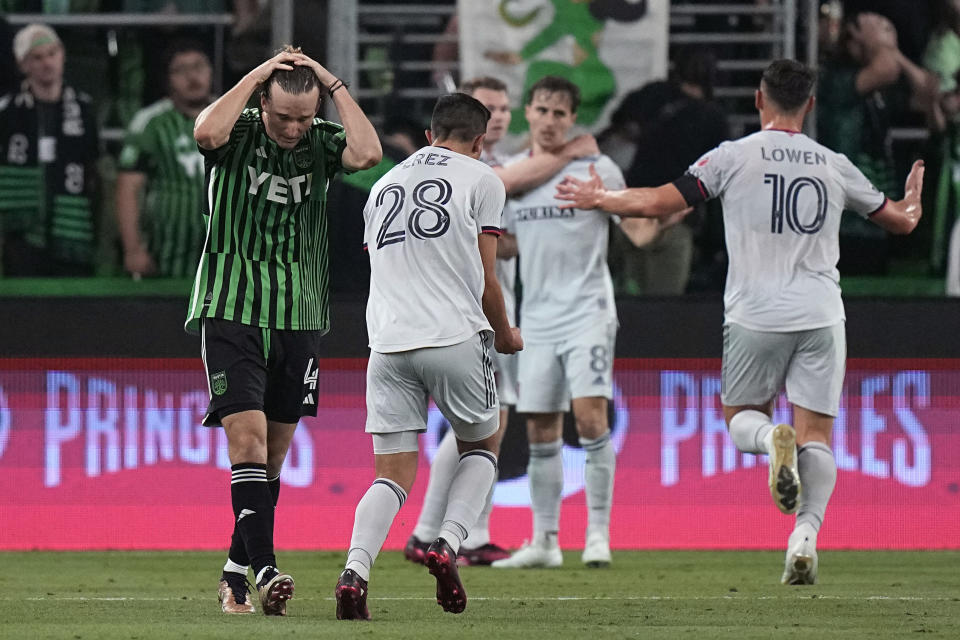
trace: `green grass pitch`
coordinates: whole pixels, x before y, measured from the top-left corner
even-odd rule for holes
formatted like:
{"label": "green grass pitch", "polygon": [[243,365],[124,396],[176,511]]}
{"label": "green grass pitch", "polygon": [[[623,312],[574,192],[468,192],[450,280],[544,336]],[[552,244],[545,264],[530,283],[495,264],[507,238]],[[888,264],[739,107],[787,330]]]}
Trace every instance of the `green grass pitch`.
{"label": "green grass pitch", "polygon": [[960,638],[960,552],[822,552],[819,586],[781,587],[782,554],[777,552],[702,552],[620,551],[609,569],[586,570],[575,552],[567,552],[563,569],[514,571],[467,567],[461,572],[468,594],[468,608],[462,615],[445,614],[434,600],[434,581],[424,568],[407,563],[398,552],[383,552],[373,572],[370,595],[371,622],[340,622],[335,619],[334,586],[344,559],[343,552],[279,552],[280,564],[296,579],[296,594],[288,608],[288,618],[221,615],[215,593],[224,553],[174,552],[0,553],[0,638],[81,640],[203,638],[361,638],[483,640],[594,638],[685,638]]}

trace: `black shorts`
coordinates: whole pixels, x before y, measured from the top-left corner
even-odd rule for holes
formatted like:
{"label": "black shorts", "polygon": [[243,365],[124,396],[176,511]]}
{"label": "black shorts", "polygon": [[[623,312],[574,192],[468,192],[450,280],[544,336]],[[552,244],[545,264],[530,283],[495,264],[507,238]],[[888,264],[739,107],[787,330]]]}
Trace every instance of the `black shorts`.
{"label": "black shorts", "polygon": [[210,403],[202,424],[206,426],[219,426],[224,417],[243,411],[256,410],[264,412],[268,420],[295,425],[302,416],[316,416],[317,411],[319,347],[322,331],[266,329],[220,319],[203,318],[201,327],[202,353],[209,386]]}

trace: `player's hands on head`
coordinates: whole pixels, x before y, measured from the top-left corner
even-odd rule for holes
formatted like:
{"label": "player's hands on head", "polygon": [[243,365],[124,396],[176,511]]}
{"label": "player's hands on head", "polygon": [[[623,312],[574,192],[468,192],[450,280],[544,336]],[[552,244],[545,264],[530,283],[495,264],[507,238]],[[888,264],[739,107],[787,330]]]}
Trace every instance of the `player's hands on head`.
{"label": "player's hands on head", "polygon": [[267,60],[254,69],[249,74],[256,80],[257,84],[262,84],[268,80],[272,73],[276,70],[292,71],[294,63],[298,54],[287,52],[282,52]]}
{"label": "player's hands on head", "polygon": [[591,176],[589,180],[583,180],[567,175],[557,186],[556,198],[568,202],[559,208],[564,209],[576,208],[587,210],[600,208],[600,204],[606,192],[603,182],[596,170],[593,163],[589,168]]}
{"label": "player's hands on head", "polygon": [[586,157],[599,155],[600,151],[598,145],[594,136],[589,134],[581,134],[570,140],[563,146],[562,153],[571,160]]}
{"label": "player's hands on head", "polygon": [[329,88],[337,79],[335,76],[319,63],[303,53],[296,53],[294,62],[295,66],[308,66],[312,69],[323,86]]}
{"label": "player's hands on head", "polygon": [[522,350],[524,346],[523,340],[519,328],[515,327],[511,327],[507,333],[499,332],[495,334],[494,347],[497,352],[504,354],[512,354]]}

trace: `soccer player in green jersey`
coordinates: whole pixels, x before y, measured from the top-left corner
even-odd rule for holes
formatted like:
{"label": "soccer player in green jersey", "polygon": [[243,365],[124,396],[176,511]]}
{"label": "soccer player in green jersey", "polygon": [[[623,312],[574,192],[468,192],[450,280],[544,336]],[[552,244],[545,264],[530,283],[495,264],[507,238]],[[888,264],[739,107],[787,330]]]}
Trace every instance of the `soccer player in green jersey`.
{"label": "soccer player in green jersey", "polygon": [[[221,609],[227,613],[251,613],[246,580],[248,565],[253,569],[262,611],[267,615],[286,615],[286,601],[293,595],[294,579],[277,569],[273,543],[274,508],[279,490],[279,473],[301,415],[316,415],[319,340],[329,327],[327,254],[326,185],[337,172],[369,168],[380,162],[382,151],[374,128],[337,77],[299,50],[290,47],[260,65],[198,115],[193,133],[205,160],[207,235],[190,301],[187,330],[200,331],[211,401],[203,424],[224,426],[232,468],[231,493],[235,522],[233,541],[220,583]],[[343,126],[316,118],[323,94],[330,96],[338,111]],[[260,89],[260,107],[245,109],[248,99]]]}
{"label": "soccer player in green jersey", "polygon": [[[193,128],[196,117],[211,101],[212,66],[202,46],[193,40],[173,43],[166,56],[168,96],[141,110],[132,119],[119,160],[115,197],[118,226],[123,247],[123,268],[135,277],[150,275],[166,277],[186,277],[193,274],[202,249],[206,230],[201,212],[203,187],[203,159],[193,139]],[[140,200],[145,188],[144,210],[141,216]]]}

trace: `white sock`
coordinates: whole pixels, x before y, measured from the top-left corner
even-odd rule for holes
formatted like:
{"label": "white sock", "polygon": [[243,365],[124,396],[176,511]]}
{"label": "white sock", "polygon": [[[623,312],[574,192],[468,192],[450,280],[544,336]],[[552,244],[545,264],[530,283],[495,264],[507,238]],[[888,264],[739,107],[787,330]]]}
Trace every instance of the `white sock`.
{"label": "white sock", "polygon": [[529,444],[530,454],[527,468],[532,510],[534,518],[533,529],[533,540],[545,539],[549,533],[555,536],[559,529],[559,523],[563,489],[562,438],[551,442]]}
{"label": "white sock", "polygon": [[497,481],[497,474],[495,473],[494,479],[487,494],[485,503],[480,513],[474,526],[470,529],[468,539],[464,542],[462,546],[469,549],[476,549],[490,543],[490,535],[489,526],[493,505],[493,497]]}
{"label": "white sock", "polygon": [[826,508],[835,486],[837,475],[837,469],[833,451],[823,442],[809,442],[798,448],[797,464],[802,489],[800,495],[796,521],[796,528],[806,525],[810,526],[814,532],[818,532],[824,519]]}
{"label": "white sock", "polygon": [[430,470],[428,485],[419,517],[413,532],[414,536],[422,542],[432,542],[438,535],[444,514],[447,508],[449,488],[453,478],[459,462],[459,454],[453,429],[449,429],[438,446]]}
{"label": "white sock", "polygon": [[232,572],[244,575],[245,576],[248,572],[249,567],[234,562],[228,558],[223,568],[223,572]]}
{"label": "white sock", "polygon": [[736,414],[729,423],[729,431],[732,441],[742,453],[769,454],[772,441],[771,434],[774,426],[768,415],[756,410],[744,410]]}
{"label": "white sock", "polygon": [[459,551],[460,545],[467,537],[470,525],[475,523],[496,475],[497,467],[497,458],[492,452],[484,450],[471,450],[462,455],[449,488],[447,506],[439,535],[449,543],[455,553]]}
{"label": "white sock", "polygon": [[395,517],[407,496],[405,491],[396,483],[386,478],[377,478],[357,505],[353,530],[345,568],[354,570],[362,579],[369,580],[370,571],[384,542]]}
{"label": "white sock", "polygon": [[585,469],[585,489],[588,512],[588,523],[587,532],[599,531],[609,535],[609,528],[616,463],[616,455],[610,437],[609,429],[605,434],[596,439],[578,438],[586,454]]}

